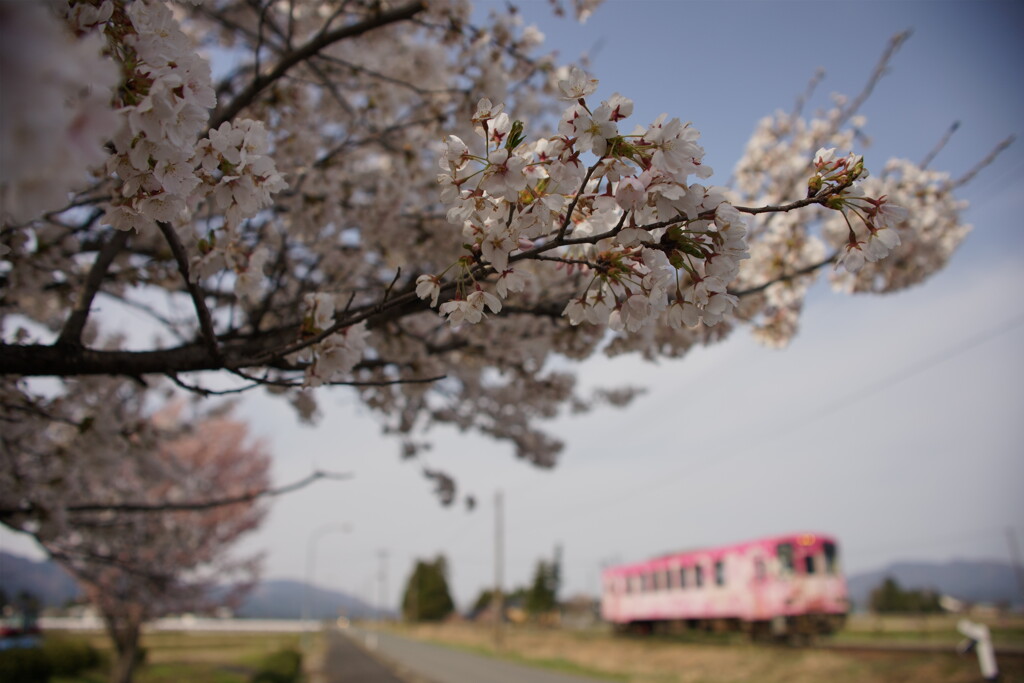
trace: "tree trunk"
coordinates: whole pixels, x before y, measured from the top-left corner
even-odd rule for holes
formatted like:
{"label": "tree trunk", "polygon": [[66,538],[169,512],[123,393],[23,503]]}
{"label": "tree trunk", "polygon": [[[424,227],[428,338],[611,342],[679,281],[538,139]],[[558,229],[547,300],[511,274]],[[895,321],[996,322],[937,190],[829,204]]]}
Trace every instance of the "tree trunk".
{"label": "tree trunk", "polygon": [[111,683],[132,683],[135,669],[139,661],[139,642],[141,631],[141,622],[129,617],[105,615],[106,627],[115,647],[116,659],[111,671]]}

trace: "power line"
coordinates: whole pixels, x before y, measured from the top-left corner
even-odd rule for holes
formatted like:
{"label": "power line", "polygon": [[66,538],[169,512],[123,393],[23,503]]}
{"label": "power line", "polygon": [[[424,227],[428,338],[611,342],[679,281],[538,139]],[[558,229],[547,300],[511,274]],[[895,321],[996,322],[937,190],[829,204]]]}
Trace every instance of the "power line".
{"label": "power line", "polygon": [[[967,338],[954,346],[920,360],[867,386],[847,394],[805,417],[791,422],[756,440],[757,446],[763,446],[765,442],[783,437],[811,422],[819,420],[839,411],[851,404],[856,403],[914,377],[1015,329],[1024,323],[1024,312],[1001,324]],[[666,474],[612,498],[604,497],[576,507],[581,514],[595,505],[601,505],[605,510],[639,496],[674,483],[682,476],[690,477],[708,467],[733,461],[753,451],[751,446],[743,448],[737,448],[716,458],[688,465],[686,469]]]}

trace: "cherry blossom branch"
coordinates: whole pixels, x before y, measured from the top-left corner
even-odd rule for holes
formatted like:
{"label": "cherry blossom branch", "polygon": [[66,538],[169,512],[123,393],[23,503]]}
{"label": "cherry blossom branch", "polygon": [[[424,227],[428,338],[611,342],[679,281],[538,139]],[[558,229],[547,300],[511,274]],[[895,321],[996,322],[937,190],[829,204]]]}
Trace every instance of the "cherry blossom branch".
{"label": "cherry blossom branch", "polygon": [[[73,549],[59,549],[53,545],[48,543],[44,545],[50,558],[59,563],[79,580],[90,581],[94,580],[91,574],[78,565],[83,561],[90,564],[117,568],[128,573],[156,583],[165,583],[171,579],[171,574],[142,569],[135,563],[127,562],[121,558],[77,548]],[[29,535],[34,537],[33,533],[18,529],[12,529]]]}
{"label": "cherry blossom branch", "polygon": [[[229,368],[254,367],[274,362],[324,340],[340,330],[363,321],[385,321],[426,309],[426,304],[411,291],[405,292],[376,304],[358,308],[318,334],[282,346],[268,333],[250,339],[226,340],[218,347],[219,355],[212,352],[208,343],[203,347],[193,344],[153,351],[109,351],[84,349],[72,359],[56,348],[43,345],[0,345],[0,374],[16,374],[29,376],[94,374],[137,375],[153,373],[161,374]],[[623,224],[621,219],[619,225],[604,233],[580,238],[555,238],[530,250],[510,257],[510,262],[536,258],[546,252],[562,246],[581,244],[593,244],[617,234]],[[827,201],[831,193],[776,206],[736,207],[739,211],[750,214],[790,211]],[[676,219],[645,225],[643,229],[654,229],[677,224],[688,219],[680,215]],[[478,277],[494,271],[489,264],[482,264],[473,274]],[[702,213],[696,220],[713,218],[713,213]],[[444,292],[455,288],[454,282],[444,284]],[[193,301],[203,302],[202,296],[193,295]],[[198,288],[188,280],[190,292]],[[280,332],[287,335],[290,328],[282,328]],[[172,231],[172,236],[180,248],[180,242]]]}

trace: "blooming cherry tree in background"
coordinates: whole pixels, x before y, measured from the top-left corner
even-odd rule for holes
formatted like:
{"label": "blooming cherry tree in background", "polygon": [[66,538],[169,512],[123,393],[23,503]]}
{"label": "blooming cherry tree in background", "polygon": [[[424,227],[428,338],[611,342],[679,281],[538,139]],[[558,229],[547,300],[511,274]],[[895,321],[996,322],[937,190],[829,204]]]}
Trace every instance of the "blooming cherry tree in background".
{"label": "blooming cherry tree in background", "polygon": [[[2,478],[1,496],[23,514],[4,523],[62,532],[65,484],[44,475],[58,453],[86,468],[134,448],[142,398],[128,416],[113,398],[168,384],[201,397],[262,389],[287,400],[304,420],[316,420],[318,386],[347,385],[411,457],[425,448],[424,431],[442,423],[512,443],[518,457],[543,468],[555,465],[562,444],[541,427],[562,409],[628,401],[631,389],[578,396],[572,364],[598,353],[676,357],[746,326],[766,344],[783,347],[796,332],[807,288],[824,273],[838,290],[889,292],[920,282],[943,267],[967,233],[950,176],[898,159],[870,169],[855,149],[861,96],[810,119],[799,110],[765,119],[758,126],[728,188],[710,185],[697,125],[671,114],[635,124],[628,92],[596,102],[597,79],[537,52],[543,37],[508,10],[474,25],[469,3],[460,0],[243,1],[71,0],[59,15],[43,4],[0,4],[3,88],[2,135],[0,258],[0,413],[5,418],[4,448],[19,450],[21,474]],[[450,476],[427,468],[445,501],[456,498]],[[149,322],[141,335],[110,310],[132,310]],[[898,36],[871,78],[865,97],[903,38]],[[598,2],[576,0],[577,14],[588,14]],[[217,54],[215,75],[201,54]]]}
{"label": "blooming cherry tree in background", "polygon": [[[173,407],[157,413],[138,431],[161,432],[178,431],[178,435],[152,449],[121,455],[114,471],[84,470],[75,481],[75,491],[66,502],[66,531],[38,536],[49,555],[70,571],[101,615],[117,655],[112,671],[113,683],[128,683],[139,660],[139,639],[143,622],[171,613],[198,610],[218,599],[213,590],[238,594],[254,580],[259,558],[230,559],[226,556],[232,545],[259,525],[267,509],[246,494],[267,489],[270,459],[264,445],[248,438],[246,425],[222,416],[211,417],[187,428]],[[221,500],[234,497],[238,502],[201,509],[174,509],[174,501]],[[139,502],[164,503],[164,509],[155,513]],[[106,506],[88,505],[103,500]]]}

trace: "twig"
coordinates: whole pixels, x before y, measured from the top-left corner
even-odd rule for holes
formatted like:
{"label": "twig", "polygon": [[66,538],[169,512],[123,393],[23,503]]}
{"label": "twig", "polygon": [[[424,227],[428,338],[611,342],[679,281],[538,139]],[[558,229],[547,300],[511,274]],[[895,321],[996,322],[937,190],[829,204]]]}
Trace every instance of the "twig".
{"label": "twig", "polygon": [[888,63],[903,44],[912,35],[912,29],[907,29],[893,36],[890,40],[861,93],[856,97],[843,109],[837,122],[837,126],[841,125],[861,107],[871,94],[876,85],[887,72]]}
{"label": "twig", "polygon": [[935,146],[924,158],[919,164],[921,169],[926,169],[938,154],[946,145],[953,135],[958,129],[960,125],[959,120],[954,122]]}
{"label": "twig", "polygon": [[958,179],[947,184],[948,189],[958,188],[968,183],[982,170],[993,162],[997,156],[1010,146],[1015,140],[1015,136],[1011,135],[996,145],[996,146],[987,156],[980,161],[970,170]]}
{"label": "twig", "polygon": [[602,161],[598,160],[593,166],[589,167],[585,176],[580,186],[580,189],[573,198],[567,209],[565,218],[555,239],[556,243],[561,241],[565,235],[571,222],[572,214],[580,198],[584,193],[587,185],[592,175]]}
{"label": "twig", "polygon": [[740,298],[761,292],[773,285],[791,280],[801,276],[810,274],[834,262],[840,253],[836,252],[825,259],[792,272],[788,273],[756,286],[744,290],[730,291],[729,293]]}
{"label": "twig", "polygon": [[319,34],[308,42],[283,56],[273,69],[265,75],[255,74],[250,84],[229,103],[224,109],[214,114],[209,125],[209,129],[217,129],[223,122],[232,120],[240,111],[252,103],[261,92],[296,65],[312,57],[328,46],[338,41],[366,33],[374,29],[411,18],[426,9],[426,3],[422,0],[416,0],[391,10],[378,13],[362,21],[325,33]]}

